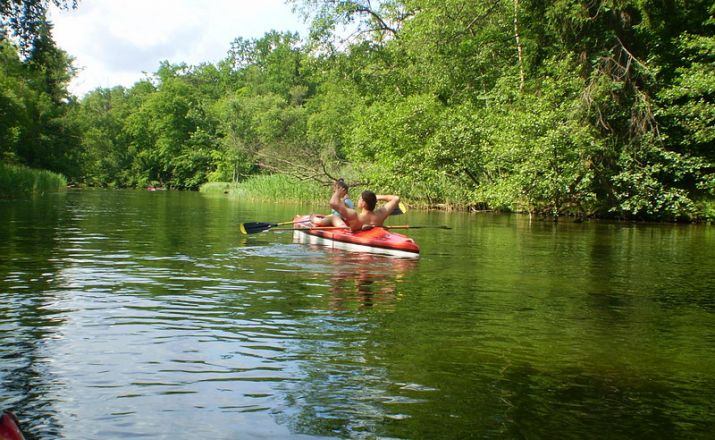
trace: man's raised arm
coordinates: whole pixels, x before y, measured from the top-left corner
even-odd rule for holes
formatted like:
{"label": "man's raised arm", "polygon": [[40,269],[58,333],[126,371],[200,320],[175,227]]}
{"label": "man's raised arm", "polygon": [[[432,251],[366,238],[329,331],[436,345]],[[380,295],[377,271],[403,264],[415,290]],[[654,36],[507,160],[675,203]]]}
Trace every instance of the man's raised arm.
{"label": "man's raised arm", "polygon": [[400,201],[400,197],[396,195],[377,195],[377,200],[386,202],[376,213],[379,217],[382,223],[390,215],[399,204]]}
{"label": "man's raised arm", "polygon": [[347,208],[345,204],[343,199],[346,194],[346,190],[341,187],[336,185],[334,188],[334,192],[330,200],[330,207],[339,213],[345,220],[353,216],[354,216],[354,211]]}

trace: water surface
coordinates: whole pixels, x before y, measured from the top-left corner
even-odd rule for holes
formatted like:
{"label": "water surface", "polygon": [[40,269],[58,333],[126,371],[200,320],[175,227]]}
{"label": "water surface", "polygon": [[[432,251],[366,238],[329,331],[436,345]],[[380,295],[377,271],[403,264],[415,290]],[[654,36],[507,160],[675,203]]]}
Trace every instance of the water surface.
{"label": "water surface", "polygon": [[271,232],[241,236],[237,225],[245,221],[285,221],[316,208],[293,205],[259,204],[195,193],[93,190],[22,201],[0,201],[0,407],[15,409],[30,439],[349,438],[562,438],[597,439],[708,438],[715,429],[715,235],[710,227],[591,222],[583,224],[531,222],[526,217],[484,214],[411,212],[389,220],[392,224],[449,225],[453,230],[418,229],[408,232],[423,248],[418,261],[351,253],[293,243],[291,232]]}

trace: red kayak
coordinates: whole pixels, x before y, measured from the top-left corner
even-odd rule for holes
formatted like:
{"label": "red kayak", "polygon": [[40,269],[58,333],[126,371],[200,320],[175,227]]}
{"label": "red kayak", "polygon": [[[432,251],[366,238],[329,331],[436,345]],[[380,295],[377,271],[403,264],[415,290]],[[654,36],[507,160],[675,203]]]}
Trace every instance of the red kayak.
{"label": "red kayak", "polygon": [[4,411],[0,417],[0,440],[24,440],[24,437],[19,427],[19,424],[15,415],[8,411]]}
{"label": "red kayak", "polygon": [[310,216],[296,216],[293,221],[294,231],[294,242],[322,245],[350,251],[376,253],[402,257],[415,258],[419,257],[420,249],[413,239],[401,234],[391,232],[387,229],[382,227],[375,227],[365,230],[353,232],[348,228],[322,227],[316,227],[309,220]]}

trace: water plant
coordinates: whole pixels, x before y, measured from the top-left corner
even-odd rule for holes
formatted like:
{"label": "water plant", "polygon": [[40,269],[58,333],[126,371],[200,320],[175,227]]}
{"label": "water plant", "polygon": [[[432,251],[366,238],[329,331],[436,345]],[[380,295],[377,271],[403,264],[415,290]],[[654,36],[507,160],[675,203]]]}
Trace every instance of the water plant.
{"label": "water plant", "polygon": [[325,202],[330,197],[330,189],[314,182],[301,180],[289,176],[276,174],[272,175],[259,175],[251,177],[244,181],[238,183],[218,182],[209,182],[200,187],[199,192],[211,194],[223,193],[232,196],[256,200],[287,201],[297,201],[307,203]]}
{"label": "water plant", "polygon": [[7,198],[22,196],[38,195],[65,190],[67,183],[66,178],[60,174],[45,170],[33,169],[25,166],[0,163],[0,197]]}

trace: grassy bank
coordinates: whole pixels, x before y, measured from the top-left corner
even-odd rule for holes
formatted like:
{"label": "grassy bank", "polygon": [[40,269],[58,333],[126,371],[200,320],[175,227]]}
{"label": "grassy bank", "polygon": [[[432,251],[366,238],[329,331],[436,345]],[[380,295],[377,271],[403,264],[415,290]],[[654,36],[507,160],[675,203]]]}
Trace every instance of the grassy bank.
{"label": "grassy bank", "polygon": [[[313,182],[302,181],[288,176],[280,175],[253,176],[242,183],[213,182],[202,185],[199,191],[209,194],[225,194],[247,200],[271,202],[275,201],[308,204],[317,204],[325,207],[330,196],[330,189]],[[452,200],[447,203],[436,203],[428,199],[409,197],[403,197],[411,209],[458,211],[476,211],[489,210],[481,204],[472,205],[457,202]],[[697,208],[701,215],[693,220],[694,222],[711,223],[715,220],[715,201],[708,199],[699,201]],[[560,217],[565,221],[583,221],[583,217],[563,215]],[[355,188],[351,192],[355,201],[362,188]],[[553,217],[547,217],[536,214],[534,218],[553,221]],[[515,210],[510,212],[527,212]]]}
{"label": "grassy bank", "polygon": [[66,189],[67,182],[65,177],[59,174],[50,171],[33,169],[23,166],[0,163],[0,197],[9,198],[34,195],[62,191]]}
{"label": "grassy bank", "polygon": [[212,182],[202,185],[199,190],[204,193],[211,194],[225,194],[251,200],[274,201],[284,201],[308,203],[315,203],[326,202],[330,195],[330,189],[313,182],[301,181],[291,177],[282,175],[263,175],[252,177],[245,181],[238,183]]}

